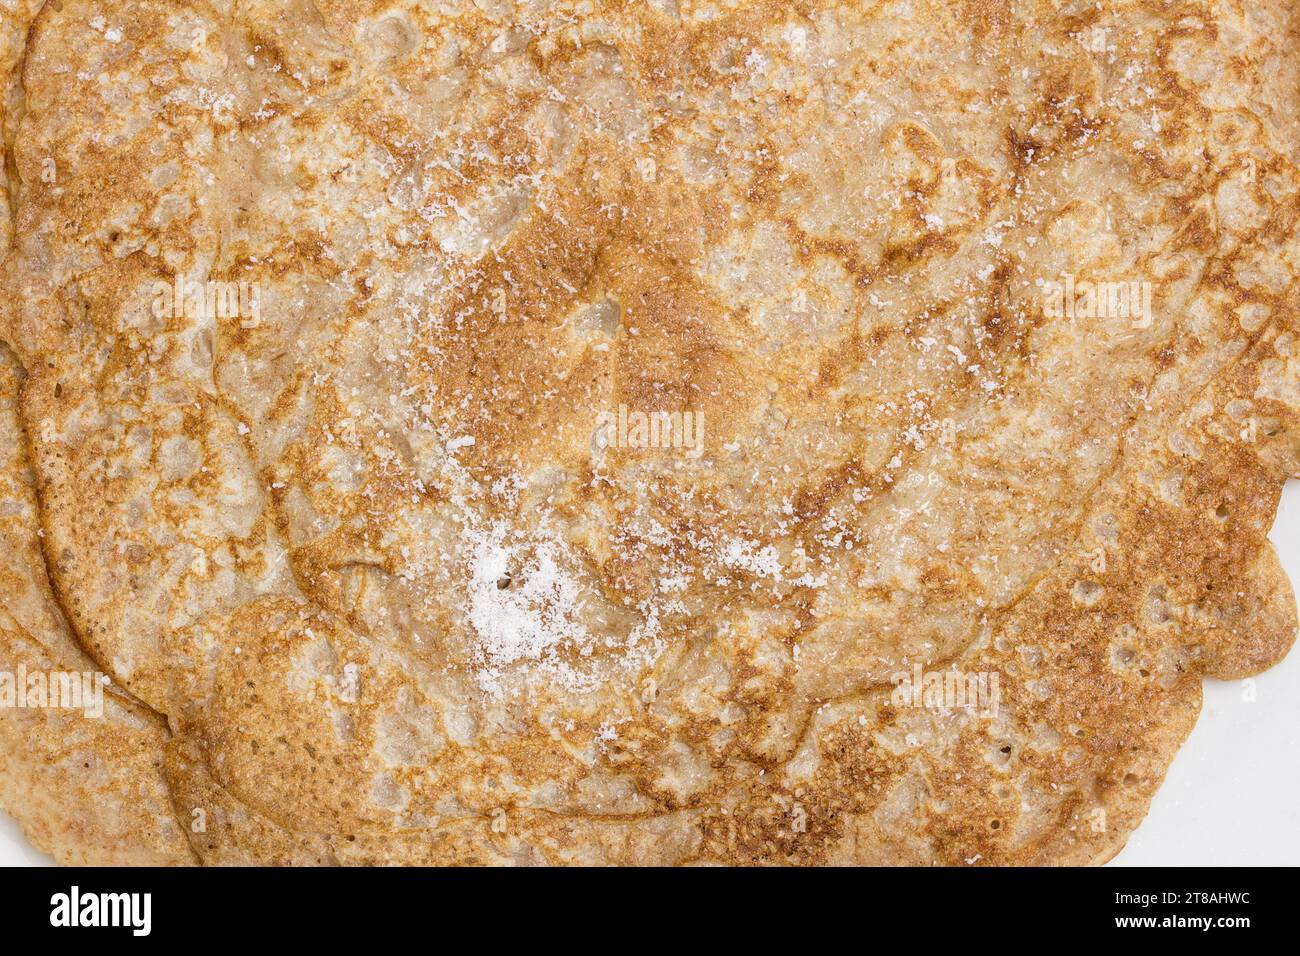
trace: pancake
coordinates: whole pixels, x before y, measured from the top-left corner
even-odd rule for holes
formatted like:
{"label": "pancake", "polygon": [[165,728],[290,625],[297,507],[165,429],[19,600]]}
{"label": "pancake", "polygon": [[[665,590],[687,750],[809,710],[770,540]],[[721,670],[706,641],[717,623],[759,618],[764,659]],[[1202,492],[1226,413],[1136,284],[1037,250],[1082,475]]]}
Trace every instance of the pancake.
{"label": "pancake", "polygon": [[[12,698],[0,710],[0,804],[14,815],[31,841],[62,864],[127,865],[171,865],[191,862],[195,859],[176,817],[171,794],[162,773],[165,720],[110,684],[86,696],[87,681],[102,681],[93,663],[80,650],[49,587],[37,531],[36,504],[15,411],[19,371],[11,352],[0,346],[0,583],[4,597],[0,610],[0,671],[24,690],[34,689],[45,697],[29,699],[31,706],[14,706]],[[37,702],[49,702],[58,674],[75,679],[82,693],[76,707],[42,708]],[[20,675],[45,678],[48,684],[18,680]]]}
{"label": "pancake", "polygon": [[1079,864],[1105,862],[1135,828],[1198,712],[1203,678],[1254,675],[1281,659],[1296,637],[1296,602],[1267,537],[1285,478],[1300,471],[1299,15],[1292,4],[878,3],[350,2],[64,2],[42,6],[25,41],[15,112],[5,124],[13,196],[0,331],[25,368],[19,404],[51,585],[85,654],[158,722],[146,779],[162,778],[196,858],[208,863]]}
{"label": "pancake", "polygon": [[[76,702],[82,706],[47,709],[12,705],[31,688],[48,697],[60,675],[83,691],[104,678],[81,650],[50,587],[39,536],[38,505],[16,405],[23,372],[9,347],[0,344],[0,676],[0,687],[9,698],[0,710],[0,805],[13,814],[33,844],[65,865],[168,865],[190,863],[196,859],[176,819],[170,791],[162,776],[162,749],[168,736],[164,719],[110,683]],[[7,5],[0,13],[0,75],[6,95],[0,98],[0,128],[11,130],[22,107],[20,91],[14,85],[27,29],[38,5],[30,0]],[[11,200],[7,168],[0,171],[0,248],[8,248],[11,232]]]}

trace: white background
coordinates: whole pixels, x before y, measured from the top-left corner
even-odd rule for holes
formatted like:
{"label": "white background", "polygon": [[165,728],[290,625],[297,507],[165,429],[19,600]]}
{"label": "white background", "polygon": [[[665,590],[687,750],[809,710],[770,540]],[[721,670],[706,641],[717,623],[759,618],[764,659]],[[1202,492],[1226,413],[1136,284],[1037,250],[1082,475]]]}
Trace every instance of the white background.
{"label": "white background", "polygon": [[[1287,660],[1255,679],[1255,702],[1245,702],[1239,682],[1206,681],[1203,711],[1189,740],[1179,752],[1146,818],[1112,865],[1300,865],[1300,689],[1300,647]],[[1289,481],[1271,537],[1295,585],[1300,590],[1300,482]],[[0,812],[0,865],[49,865],[50,859],[29,846],[10,818]]]}

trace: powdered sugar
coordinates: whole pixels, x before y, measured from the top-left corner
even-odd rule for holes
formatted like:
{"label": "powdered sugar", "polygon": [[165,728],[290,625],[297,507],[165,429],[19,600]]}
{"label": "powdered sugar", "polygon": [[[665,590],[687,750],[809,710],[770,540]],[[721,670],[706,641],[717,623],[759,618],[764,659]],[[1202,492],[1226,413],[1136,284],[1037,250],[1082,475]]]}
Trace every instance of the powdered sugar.
{"label": "powdered sugar", "polygon": [[779,581],[782,575],[782,569],[778,553],[771,545],[760,547],[758,542],[736,538],[725,543],[720,551],[720,557],[724,564],[734,569],[746,571],[758,577],[770,577]]}
{"label": "powdered sugar", "polygon": [[[625,634],[612,634],[597,627],[597,634],[584,622],[588,599],[579,561],[570,551],[562,538],[544,523],[525,532],[501,520],[485,528],[466,527],[460,536],[468,561],[466,616],[477,642],[471,658],[479,688],[498,697],[502,694],[508,672],[517,667],[527,669],[530,686],[548,685],[582,693],[596,689],[616,669],[631,676],[652,663],[663,650],[661,609],[653,596],[636,608],[642,619]],[[597,656],[607,664],[602,672]]]}
{"label": "powdered sugar", "polygon": [[462,536],[470,561],[468,619],[479,641],[476,656],[478,682],[485,690],[499,691],[503,668],[523,660],[541,662],[547,671],[569,689],[583,689],[592,682],[559,658],[558,652],[566,648],[589,655],[592,637],[577,617],[581,609],[581,587],[566,567],[561,543],[549,534],[526,536],[511,532],[503,521],[485,530],[466,529]]}

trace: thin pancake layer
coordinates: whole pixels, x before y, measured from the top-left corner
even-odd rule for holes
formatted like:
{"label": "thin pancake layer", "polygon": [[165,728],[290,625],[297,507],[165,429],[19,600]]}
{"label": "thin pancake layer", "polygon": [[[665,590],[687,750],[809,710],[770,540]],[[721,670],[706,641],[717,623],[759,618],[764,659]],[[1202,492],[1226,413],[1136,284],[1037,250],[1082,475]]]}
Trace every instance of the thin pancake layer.
{"label": "thin pancake layer", "polygon": [[[22,399],[54,584],[88,653],[175,728],[167,775],[186,801],[212,804],[217,836],[194,844],[204,859],[314,862],[1101,862],[1122,846],[1195,718],[1202,677],[1252,674],[1281,658],[1296,636],[1295,601],[1266,539],[1284,478],[1300,469],[1298,15],[1290,3],[952,3],[808,4],[260,2],[208,5],[68,0],[39,14],[22,69],[26,111],[11,141],[22,189],[1,325],[28,370]],[[947,675],[997,693],[977,706],[925,694]]]}
{"label": "thin pancake layer", "polygon": [[[15,407],[20,375],[11,353],[0,345],[0,673],[13,682],[0,709],[0,806],[16,818],[34,844],[63,864],[118,865],[170,865],[188,863],[193,859],[161,772],[162,752],[167,733],[164,720],[110,685],[88,695],[89,682],[102,680],[91,661],[80,650],[49,587],[37,532],[36,504]],[[76,682],[77,696],[68,695],[69,682]]]}

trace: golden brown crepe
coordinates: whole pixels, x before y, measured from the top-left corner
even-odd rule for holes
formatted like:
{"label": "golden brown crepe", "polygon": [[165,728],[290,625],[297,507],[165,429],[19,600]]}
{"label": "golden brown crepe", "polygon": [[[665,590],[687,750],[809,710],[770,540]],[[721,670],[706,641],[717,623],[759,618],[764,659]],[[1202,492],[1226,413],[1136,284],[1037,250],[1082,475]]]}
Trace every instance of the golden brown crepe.
{"label": "golden brown crepe", "polygon": [[[100,2],[64,0],[35,15],[5,125],[14,241],[1,275],[0,333],[24,368],[8,459],[30,458],[39,505],[5,519],[30,540],[38,521],[50,584],[76,638],[153,735],[132,761],[105,749],[117,781],[170,796],[174,823],[203,863],[1099,863],[1123,846],[1197,715],[1203,678],[1252,675],[1278,661],[1296,637],[1295,601],[1267,537],[1284,479],[1300,470],[1300,244],[1300,14],[1292,3],[822,2]],[[66,774],[58,803],[2,785],[4,804],[63,859],[113,859],[85,842],[43,839],[114,790],[106,781]],[[177,858],[164,825],[106,821],[97,837]],[[925,693],[948,674],[984,689],[975,705]]]}

